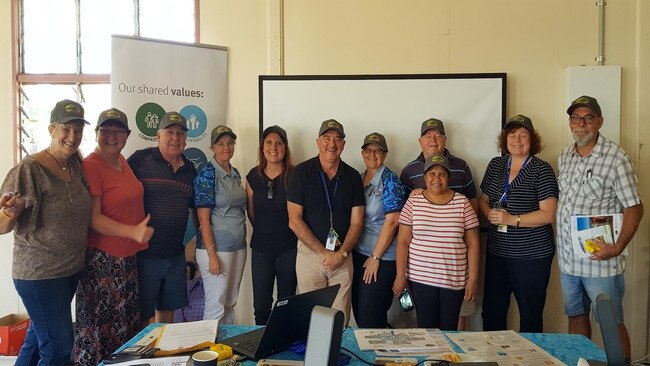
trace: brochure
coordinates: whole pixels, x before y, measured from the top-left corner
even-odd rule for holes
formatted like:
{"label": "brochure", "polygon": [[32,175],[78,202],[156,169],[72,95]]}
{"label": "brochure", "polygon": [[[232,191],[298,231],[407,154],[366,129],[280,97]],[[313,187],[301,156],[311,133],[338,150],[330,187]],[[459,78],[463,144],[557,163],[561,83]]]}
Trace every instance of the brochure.
{"label": "brochure", "polygon": [[[592,240],[596,239],[600,240],[609,245],[613,245],[619,236],[623,219],[623,215],[619,213],[615,214],[593,215],[590,216],[582,215],[577,215],[571,216],[571,232],[572,246],[575,254],[580,258],[590,258],[593,254],[593,245]],[[622,254],[628,255],[627,247]]]}

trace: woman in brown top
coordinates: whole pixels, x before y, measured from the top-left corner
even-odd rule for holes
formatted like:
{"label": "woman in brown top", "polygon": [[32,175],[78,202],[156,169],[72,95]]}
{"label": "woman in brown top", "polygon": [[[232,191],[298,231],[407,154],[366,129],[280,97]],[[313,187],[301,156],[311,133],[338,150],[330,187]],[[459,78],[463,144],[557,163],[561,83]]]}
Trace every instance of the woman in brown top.
{"label": "woman in brown top", "polygon": [[81,104],[68,100],[62,100],[56,104],[52,112],[48,129],[52,139],[49,147],[24,159],[8,173],[2,186],[0,200],[0,233],[14,232],[14,243],[12,275],[15,287],[31,319],[30,327],[15,364],[19,366],[32,365],[62,365],[69,363],[73,340],[71,301],[75,293],[78,276],[83,266],[90,211],[90,198],[81,167],[80,155],[78,149],[86,122]]}

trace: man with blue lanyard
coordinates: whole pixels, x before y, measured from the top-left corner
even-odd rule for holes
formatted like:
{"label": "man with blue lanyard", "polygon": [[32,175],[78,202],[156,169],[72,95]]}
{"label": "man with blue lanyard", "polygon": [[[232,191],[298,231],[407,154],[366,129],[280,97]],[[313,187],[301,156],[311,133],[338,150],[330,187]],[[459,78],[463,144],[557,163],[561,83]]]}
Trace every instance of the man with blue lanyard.
{"label": "man with blue lanyard", "polygon": [[316,142],[319,150],[319,155],[297,165],[292,171],[287,188],[287,198],[289,225],[299,239],[296,262],[296,272],[298,285],[297,292],[302,293],[337,284],[342,285],[332,307],[344,312],[346,326],[349,321],[351,306],[351,289],[353,273],[353,263],[349,254],[356,245],[362,229],[365,203],[362,182],[359,172],[341,160],[340,156],[345,146],[345,133],[342,125],[333,118],[322,122]]}

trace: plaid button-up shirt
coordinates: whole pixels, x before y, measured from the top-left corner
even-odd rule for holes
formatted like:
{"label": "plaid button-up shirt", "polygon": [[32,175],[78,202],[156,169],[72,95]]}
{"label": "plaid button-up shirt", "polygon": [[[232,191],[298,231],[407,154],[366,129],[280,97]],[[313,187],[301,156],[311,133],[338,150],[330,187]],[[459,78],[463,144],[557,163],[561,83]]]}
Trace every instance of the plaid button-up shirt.
{"label": "plaid button-up shirt", "polygon": [[625,268],[625,259],[623,255],[603,261],[577,258],[573,250],[571,240],[571,215],[603,215],[623,212],[623,208],[627,208],[641,203],[636,173],[629,156],[616,144],[599,134],[596,146],[588,156],[582,157],[576,152],[575,145],[565,148],[558,159],[558,175],[559,199],[556,216],[557,222],[557,251],[560,270],[571,275],[587,277],[606,277],[624,273]]}

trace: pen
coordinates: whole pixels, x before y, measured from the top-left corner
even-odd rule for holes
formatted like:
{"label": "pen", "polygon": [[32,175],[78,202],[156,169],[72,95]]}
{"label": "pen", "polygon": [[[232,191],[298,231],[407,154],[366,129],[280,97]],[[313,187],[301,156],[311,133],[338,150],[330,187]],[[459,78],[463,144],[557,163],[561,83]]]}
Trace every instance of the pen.
{"label": "pen", "polygon": [[592,169],[588,169],[587,174],[587,179],[591,179],[592,175]]}

